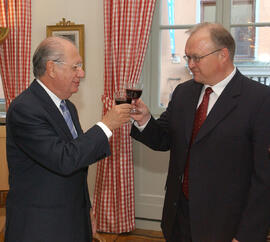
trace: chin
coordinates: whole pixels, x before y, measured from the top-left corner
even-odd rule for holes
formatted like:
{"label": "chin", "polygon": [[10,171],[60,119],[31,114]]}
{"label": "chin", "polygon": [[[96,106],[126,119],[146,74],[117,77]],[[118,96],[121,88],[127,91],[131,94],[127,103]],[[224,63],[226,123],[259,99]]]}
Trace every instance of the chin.
{"label": "chin", "polygon": [[77,93],[79,89],[79,86],[75,87],[74,87],[72,91],[72,94]]}

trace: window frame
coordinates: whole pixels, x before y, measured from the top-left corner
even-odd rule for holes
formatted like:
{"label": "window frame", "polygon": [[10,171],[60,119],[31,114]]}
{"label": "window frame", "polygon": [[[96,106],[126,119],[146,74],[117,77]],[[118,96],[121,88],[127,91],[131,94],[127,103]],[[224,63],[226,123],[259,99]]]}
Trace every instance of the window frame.
{"label": "window frame", "polygon": [[[161,41],[161,31],[164,30],[172,29],[172,25],[161,25],[161,0],[157,0],[156,4],[156,8],[154,13],[151,32],[148,48],[145,59],[142,76],[145,84],[142,98],[149,107],[151,112],[154,116],[159,116],[166,108],[159,106],[160,94],[160,79],[159,81],[160,76],[161,48],[159,48]],[[216,22],[224,24],[222,25],[231,32],[231,29],[237,27],[253,27],[256,32],[256,27],[270,27],[270,22],[256,22],[255,18],[253,23],[239,24],[231,24],[231,12],[232,4],[240,1],[238,0],[231,1],[225,0],[216,0]],[[195,24],[187,24],[185,25],[173,25],[173,29],[177,30],[181,29],[185,29],[187,30]],[[241,59],[235,59],[235,65],[241,70],[242,68],[244,71],[247,66],[246,63],[241,63]],[[258,12],[257,8],[259,4],[255,4],[256,6],[255,12]],[[198,16],[197,23],[200,22],[200,16]],[[251,58],[250,61],[255,62],[254,58]],[[195,0],[199,3],[200,3],[200,0]],[[254,54],[255,58],[256,51],[255,49]]]}

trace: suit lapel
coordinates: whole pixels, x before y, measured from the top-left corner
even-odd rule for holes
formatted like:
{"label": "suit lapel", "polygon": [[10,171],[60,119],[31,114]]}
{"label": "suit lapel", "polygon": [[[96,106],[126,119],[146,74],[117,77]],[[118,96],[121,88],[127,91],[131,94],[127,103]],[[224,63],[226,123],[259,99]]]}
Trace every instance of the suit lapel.
{"label": "suit lapel", "polygon": [[30,89],[32,92],[40,102],[39,102],[42,107],[46,110],[55,123],[54,125],[56,125],[64,132],[66,136],[72,139],[73,139],[72,135],[62,115],[57,107],[45,90],[40,86],[36,80],[34,80],[31,85],[30,88]]}
{"label": "suit lapel", "polygon": [[190,141],[192,131],[193,127],[193,124],[197,107],[198,102],[203,85],[194,81],[194,85],[192,87],[191,91],[190,91],[186,94],[189,95],[187,100],[186,103],[186,110],[185,117],[186,115],[185,126],[185,132],[187,143],[191,142]]}
{"label": "suit lapel", "polygon": [[236,97],[239,97],[241,93],[241,75],[239,71],[238,70],[232,79],[225,88],[218,99],[208,115],[205,121],[201,127],[194,141],[194,143],[198,142],[201,139],[211,131],[220,122],[237,106],[238,102],[239,99]]}

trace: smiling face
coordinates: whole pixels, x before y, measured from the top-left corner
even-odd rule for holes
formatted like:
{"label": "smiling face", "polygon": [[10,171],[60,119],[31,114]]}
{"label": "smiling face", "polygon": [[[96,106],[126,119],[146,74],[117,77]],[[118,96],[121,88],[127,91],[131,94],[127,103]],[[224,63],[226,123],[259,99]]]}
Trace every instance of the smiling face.
{"label": "smiling face", "polygon": [[45,73],[41,76],[39,78],[53,93],[61,99],[67,99],[74,93],[78,92],[79,85],[80,83],[80,79],[84,77],[84,72],[82,68],[82,60],[76,47],[73,43],[65,39],[60,38],[56,37],[51,37],[44,41],[41,45],[48,46],[45,50],[50,52],[49,59],[46,63],[46,69]]}
{"label": "smiling face", "polygon": [[73,44],[68,41],[64,40],[62,44],[64,52],[63,55],[63,59],[59,62],[53,62],[54,68],[54,80],[52,84],[56,94],[58,96],[62,99],[68,99],[72,94],[77,92],[80,84],[80,79],[84,77],[84,72],[81,67],[82,60],[77,49]]}
{"label": "smiling face", "polygon": [[[202,29],[197,32],[191,35],[187,41],[185,49],[185,54],[190,57],[195,56],[199,56],[197,57],[208,55],[200,59],[199,62],[195,62],[192,58],[188,61],[189,68],[193,74],[194,81],[205,84],[213,85],[217,83],[222,80],[221,78],[223,70],[222,69],[222,62],[223,64],[222,55],[223,49],[219,50],[220,48],[216,47],[210,37],[209,31],[206,29]],[[212,52],[214,53],[206,55]],[[215,50],[219,51],[214,52]]]}

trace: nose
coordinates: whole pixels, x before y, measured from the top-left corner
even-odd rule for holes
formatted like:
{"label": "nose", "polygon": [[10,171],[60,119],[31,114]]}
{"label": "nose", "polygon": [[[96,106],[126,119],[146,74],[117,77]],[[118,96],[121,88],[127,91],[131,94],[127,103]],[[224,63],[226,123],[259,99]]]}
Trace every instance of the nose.
{"label": "nose", "polygon": [[188,65],[189,69],[191,69],[195,66],[195,62],[192,58],[188,60]]}
{"label": "nose", "polygon": [[81,78],[83,78],[85,75],[85,73],[82,67],[81,67],[77,69],[77,75]]}

